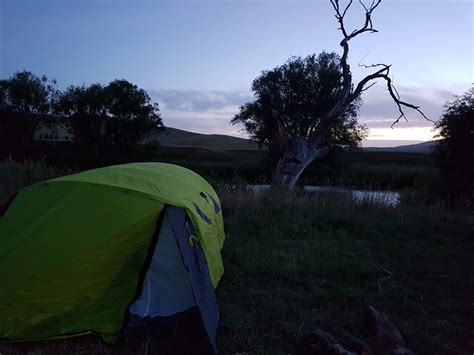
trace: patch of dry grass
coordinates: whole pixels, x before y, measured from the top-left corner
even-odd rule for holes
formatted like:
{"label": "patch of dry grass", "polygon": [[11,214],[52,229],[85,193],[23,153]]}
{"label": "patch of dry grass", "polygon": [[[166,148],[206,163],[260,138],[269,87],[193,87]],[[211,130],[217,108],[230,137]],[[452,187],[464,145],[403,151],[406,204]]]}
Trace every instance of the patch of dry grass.
{"label": "patch of dry grass", "polygon": [[22,162],[18,162],[11,159],[0,161],[0,206],[23,187],[30,185],[34,183],[73,173],[74,169],[65,169],[52,166],[43,161],[26,160]]}

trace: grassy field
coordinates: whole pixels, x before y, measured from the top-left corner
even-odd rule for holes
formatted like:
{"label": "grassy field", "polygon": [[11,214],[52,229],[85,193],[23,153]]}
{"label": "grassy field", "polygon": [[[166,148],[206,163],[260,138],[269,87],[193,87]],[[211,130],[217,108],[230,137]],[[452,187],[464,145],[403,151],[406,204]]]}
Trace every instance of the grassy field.
{"label": "grassy field", "polygon": [[[347,151],[332,152],[328,157],[317,161],[308,167],[301,177],[300,183],[308,185],[324,185],[379,189],[395,189],[412,188],[422,186],[430,186],[437,183],[438,168],[436,167],[434,159],[430,154],[414,153]],[[271,178],[273,165],[269,152],[263,151],[234,150],[230,151],[215,151],[196,148],[178,148],[162,147],[154,160],[179,164],[190,168],[210,178],[231,178],[237,175],[251,183],[269,183]]]}
{"label": "grassy field", "polygon": [[[226,244],[223,251],[226,273],[218,291],[222,314],[220,348],[226,353],[242,352],[257,353],[299,353],[306,336],[316,326],[330,331],[345,330],[367,339],[367,334],[361,322],[361,315],[366,305],[372,305],[389,316],[400,328],[410,348],[419,353],[432,354],[442,353],[467,354],[474,344],[467,343],[474,338],[472,323],[474,316],[472,300],[473,290],[472,260],[474,227],[474,220],[472,216],[448,212],[438,207],[424,208],[412,207],[386,208],[369,204],[359,205],[329,196],[321,197],[268,195],[259,197],[236,194],[222,195],[226,226]],[[392,276],[388,277],[385,270],[389,270]]]}
{"label": "grassy field", "polygon": [[[268,193],[254,196],[238,188],[230,192],[217,184],[222,202],[227,239],[223,251],[225,273],[217,291],[221,312],[218,346],[220,353],[278,354],[303,353],[307,347],[306,338],[316,326],[329,331],[345,330],[367,340],[371,340],[360,319],[366,305],[372,305],[386,314],[399,327],[411,349],[422,354],[472,354],[474,334],[473,273],[474,217],[460,212],[450,212],[438,206],[402,206],[393,208],[369,204],[357,205],[352,201],[329,195],[312,196]],[[93,352],[100,353],[116,353],[121,349],[126,353],[156,353],[160,347],[152,338],[146,337],[131,345],[123,342],[114,348],[106,348],[97,338],[34,345],[28,349],[36,354]],[[10,161],[0,163],[0,203],[21,185],[67,173],[40,163],[17,164]],[[8,353],[20,348],[9,346],[0,352]],[[413,166],[421,165],[413,155]]]}
{"label": "grassy field", "polygon": [[[269,151],[247,150],[217,150],[192,147],[137,146],[129,147],[101,147],[99,156],[91,158],[76,146],[65,143],[55,143],[35,142],[33,157],[37,160],[43,159],[56,166],[79,169],[83,169],[134,161],[156,161],[174,163],[190,168],[210,179],[228,179],[238,177],[250,183],[267,183],[271,180],[272,170],[276,164]],[[301,177],[300,183],[308,185],[324,185],[387,190],[424,187],[430,188],[438,183],[438,170],[431,154],[416,153],[351,151],[333,151],[325,158],[317,161],[308,167]]]}

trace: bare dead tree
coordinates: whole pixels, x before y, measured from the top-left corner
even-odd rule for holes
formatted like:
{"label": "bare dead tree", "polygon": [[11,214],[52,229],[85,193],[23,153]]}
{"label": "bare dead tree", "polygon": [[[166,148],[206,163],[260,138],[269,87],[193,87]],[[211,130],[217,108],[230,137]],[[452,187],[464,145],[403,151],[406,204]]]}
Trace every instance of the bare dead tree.
{"label": "bare dead tree", "polygon": [[321,146],[331,129],[346,107],[363,93],[375,84],[376,80],[382,80],[386,83],[388,92],[398,109],[399,117],[392,123],[391,128],[403,118],[407,119],[403,108],[409,108],[415,110],[427,120],[433,122],[421,111],[420,107],[401,100],[390,76],[391,65],[384,64],[362,65],[366,68],[372,68],[376,70],[358,82],[355,86],[352,81],[352,75],[348,61],[349,47],[350,41],[354,38],[365,33],[374,33],[379,32],[373,27],[372,14],[383,0],[374,0],[368,5],[362,0],[357,0],[365,11],[365,18],[361,27],[349,32],[345,25],[345,17],[353,4],[353,0],[349,0],[346,5],[342,6],[340,0],[329,0],[335,10],[335,17],[339,24],[339,29],[344,36],[339,45],[344,49],[340,62],[342,68],[343,80],[337,101],[330,111],[319,123],[313,134],[307,138],[289,134],[284,128],[282,124],[278,124],[276,136],[284,150],[284,154],[277,164],[272,184],[282,186],[293,187],[304,170],[312,161],[327,154],[329,148]]}

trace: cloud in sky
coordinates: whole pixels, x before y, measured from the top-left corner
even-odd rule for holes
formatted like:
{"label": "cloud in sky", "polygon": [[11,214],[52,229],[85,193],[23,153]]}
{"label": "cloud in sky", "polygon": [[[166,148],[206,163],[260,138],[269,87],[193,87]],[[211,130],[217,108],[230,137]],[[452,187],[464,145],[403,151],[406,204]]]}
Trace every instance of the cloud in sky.
{"label": "cloud in sky", "polygon": [[[149,90],[150,97],[159,103],[165,124],[174,127],[201,133],[227,134],[242,137],[246,137],[240,126],[233,126],[229,122],[238,111],[241,105],[254,99],[250,91],[240,90],[221,91],[215,90]],[[389,128],[398,115],[397,107],[390,97],[382,82],[363,94],[364,102],[360,111],[360,122],[365,124],[372,130],[369,139],[427,140],[433,137],[433,123],[426,120],[415,111],[409,108],[404,109],[409,122],[402,121],[393,129]],[[445,89],[402,86],[397,88],[402,100],[420,106],[423,111],[430,119],[437,121],[442,114],[444,102],[452,100],[455,93]],[[463,93],[462,89],[455,94]]]}
{"label": "cloud in sky", "polygon": [[253,100],[253,96],[250,92],[246,92],[241,90],[224,91],[214,90],[203,91],[197,90],[150,90],[149,93],[152,97],[157,99],[159,103],[169,110],[193,112],[207,112],[213,110],[221,110],[227,107],[237,107],[246,102]]}
{"label": "cloud in sky", "polygon": [[241,127],[230,124],[230,120],[238,112],[239,106],[254,99],[250,92],[242,90],[232,90],[228,91],[210,90],[147,90],[151,97],[160,104],[160,107],[165,124],[174,127],[200,133],[213,134],[224,134],[242,137],[247,137],[246,133],[241,131]]}
{"label": "cloud in sky", "polygon": [[165,124],[171,127],[178,128],[194,132],[206,134],[221,134],[230,135],[247,138],[247,134],[241,131],[241,127],[230,124],[230,120],[236,111],[231,108],[226,108],[210,112],[201,112],[195,111],[195,112],[171,110],[165,109],[162,110],[162,114]]}
{"label": "cloud in sky", "polygon": [[[398,108],[388,93],[385,84],[381,82],[363,95],[364,102],[360,111],[360,121],[366,124],[371,128],[389,128],[399,115]],[[430,120],[436,121],[440,118],[443,112],[443,107],[446,102],[452,100],[455,93],[448,90],[434,88],[412,87],[403,86],[397,88],[401,100],[420,107],[420,108]],[[402,107],[409,122],[403,122],[403,127],[407,128],[412,127],[431,127],[434,125],[425,119],[416,111],[407,107]]]}
{"label": "cloud in sky", "polygon": [[[380,82],[363,95],[364,102],[361,108],[359,118],[359,122],[366,124],[370,129],[369,141],[380,140],[386,140],[393,141],[397,140],[418,141],[432,140],[436,134],[433,123],[425,119],[415,110],[408,108],[403,108],[407,118],[408,122],[402,119],[394,128],[390,127],[399,115],[398,108],[389,95],[386,88],[385,83]],[[446,102],[453,101],[455,95],[459,95],[468,89],[465,87],[452,87],[453,91],[439,88],[429,88],[417,86],[400,86],[396,88],[400,96],[401,100],[419,106],[428,118],[436,122],[440,119],[444,111],[444,106]]]}

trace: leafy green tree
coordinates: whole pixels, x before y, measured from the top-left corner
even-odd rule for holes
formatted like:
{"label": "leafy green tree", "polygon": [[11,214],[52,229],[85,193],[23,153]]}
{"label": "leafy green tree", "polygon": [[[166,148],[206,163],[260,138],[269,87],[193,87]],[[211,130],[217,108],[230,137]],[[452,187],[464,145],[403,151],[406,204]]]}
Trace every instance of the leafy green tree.
{"label": "leafy green tree", "polygon": [[437,122],[436,127],[439,131],[438,137],[442,138],[438,143],[435,150],[439,158],[442,175],[444,179],[449,205],[453,207],[460,204],[463,199],[471,208],[474,204],[474,87],[471,87],[468,91],[461,96],[457,97],[453,102],[448,102],[445,106],[445,111],[441,119]]}
{"label": "leafy green tree", "polygon": [[55,107],[55,113],[68,119],[75,142],[91,148],[96,145],[102,142],[102,133],[104,124],[106,117],[106,97],[103,85],[99,84],[94,84],[87,86],[69,86],[60,96]]}
{"label": "leafy green tree", "polygon": [[[285,149],[293,154],[295,149],[304,150],[297,143],[287,144],[292,139],[303,143],[317,133],[319,126],[338,101],[343,74],[339,56],[335,53],[322,52],[318,55],[310,55],[304,58],[298,57],[291,57],[286,63],[271,70],[262,72],[252,83],[252,91],[257,100],[240,107],[240,112],[231,120],[233,124],[241,123],[253,139],[261,143],[266,143],[280,155],[285,154]],[[342,110],[339,116],[335,118],[329,132],[320,143],[325,146],[336,145],[357,147],[367,134],[367,128],[357,123],[357,112],[361,102],[360,98],[356,98]],[[308,149],[309,153],[299,158],[304,167],[310,164],[316,156],[310,153],[315,150]]]}
{"label": "leafy green tree", "polygon": [[[318,76],[318,70],[312,60],[291,60],[281,67],[263,74],[261,80],[278,83],[287,75],[289,85],[270,84],[258,92],[256,105],[243,106],[239,115],[234,118],[233,122],[243,122],[246,129],[259,140],[264,140],[271,135],[281,149],[282,153],[275,169],[272,184],[291,188],[295,185],[301,174],[311,162],[327,153],[327,144],[335,141],[348,143],[358,141],[366,131],[357,125],[354,112],[359,105],[361,94],[375,84],[375,80],[382,80],[387,86],[387,90],[398,109],[399,115],[392,125],[398,123],[401,118],[406,118],[402,107],[408,107],[417,111],[426,118],[418,106],[402,101],[395,88],[390,73],[390,65],[384,64],[360,65],[374,71],[354,84],[348,59],[350,43],[352,39],[365,33],[374,33],[378,32],[373,26],[372,14],[383,0],[372,0],[370,5],[363,0],[358,1],[365,13],[362,25],[352,31],[348,30],[345,22],[348,11],[355,2],[351,0],[342,5],[340,0],[328,0],[333,8],[343,37],[339,44],[343,48],[340,58],[332,54],[323,53],[320,57],[319,67],[327,69],[324,75],[319,74],[317,81],[318,85],[307,85],[310,81],[300,79],[306,76]],[[315,105],[306,103],[317,102],[321,116],[309,114]],[[260,81],[258,77],[253,87],[258,89]],[[285,112],[291,112],[297,117],[287,116]],[[351,133],[338,136],[338,132]],[[295,111],[296,106],[302,111]],[[281,94],[275,95],[280,90]],[[261,120],[256,119],[260,115]]]}
{"label": "leafy green tree", "polygon": [[39,77],[28,71],[15,72],[9,79],[0,81],[0,109],[4,112],[13,112],[25,114],[49,114],[55,99],[58,93],[55,80],[50,80],[45,76]]}
{"label": "leafy green tree", "polygon": [[[314,133],[318,125],[335,103],[340,86],[342,75],[339,56],[335,53],[323,52],[317,56],[313,54],[304,58],[298,57],[291,57],[286,63],[271,70],[265,71],[252,82],[252,91],[257,100],[241,106],[239,113],[232,118],[232,123],[242,123],[247,131],[254,140],[268,144],[275,143],[275,125],[279,119],[285,131],[304,137],[309,137]],[[355,100],[343,112],[327,137],[324,143],[356,147],[365,136],[367,130],[364,126],[357,123],[357,112],[360,105],[360,100]]]}
{"label": "leafy green tree", "polygon": [[152,103],[150,98],[146,91],[125,80],[115,80],[105,88],[107,120],[105,126],[105,141],[113,144],[124,143],[136,143],[141,141],[150,134],[164,127],[160,113],[158,103]]}
{"label": "leafy green tree", "polygon": [[71,86],[61,95],[56,106],[56,113],[70,118],[72,130],[76,141],[83,144],[97,144],[101,143],[114,144],[124,144],[139,143],[149,134],[164,127],[157,103],[152,103],[150,98],[146,91],[125,80],[114,80],[106,86],[99,84],[93,84],[89,86]]}
{"label": "leafy green tree", "polygon": [[0,117],[2,121],[3,133],[11,139],[14,139],[20,142],[31,141],[40,124],[53,119],[51,113],[59,92],[56,87],[56,81],[49,79],[45,76],[40,77],[28,71],[15,72],[10,78],[4,80],[0,80]]}

